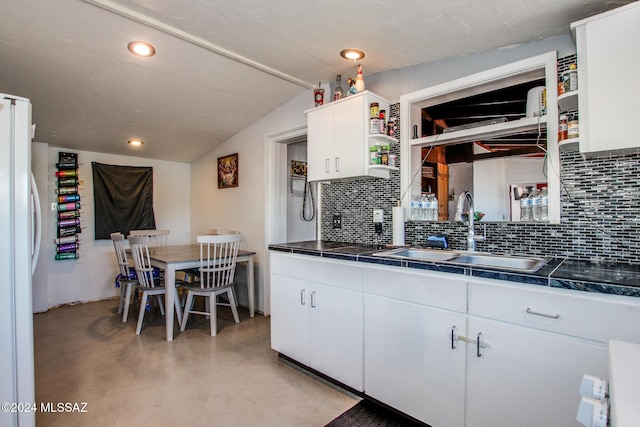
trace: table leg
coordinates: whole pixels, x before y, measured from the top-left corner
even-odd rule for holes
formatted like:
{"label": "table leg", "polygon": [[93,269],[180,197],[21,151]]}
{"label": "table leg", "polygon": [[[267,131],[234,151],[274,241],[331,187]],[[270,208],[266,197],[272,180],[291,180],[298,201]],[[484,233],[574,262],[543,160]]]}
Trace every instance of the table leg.
{"label": "table leg", "polygon": [[173,341],[174,312],[175,296],[175,268],[170,264],[168,264],[165,269],[165,303],[166,337],[167,341]]}
{"label": "table leg", "polygon": [[250,317],[254,317],[255,303],[255,298],[254,291],[255,293],[254,278],[254,266],[253,255],[251,255],[248,260],[247,269],[247,281],[248,291],[249,305]]}

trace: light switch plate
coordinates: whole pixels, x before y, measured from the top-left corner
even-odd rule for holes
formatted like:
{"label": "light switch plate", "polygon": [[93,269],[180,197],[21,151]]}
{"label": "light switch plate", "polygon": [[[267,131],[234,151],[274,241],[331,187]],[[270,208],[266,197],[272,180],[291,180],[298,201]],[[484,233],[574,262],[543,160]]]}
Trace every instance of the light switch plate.
{"label": "light switch plate", "polygon": [[383,209],[375,209],[373,212],[373,222],[376,223],[383,223]]}

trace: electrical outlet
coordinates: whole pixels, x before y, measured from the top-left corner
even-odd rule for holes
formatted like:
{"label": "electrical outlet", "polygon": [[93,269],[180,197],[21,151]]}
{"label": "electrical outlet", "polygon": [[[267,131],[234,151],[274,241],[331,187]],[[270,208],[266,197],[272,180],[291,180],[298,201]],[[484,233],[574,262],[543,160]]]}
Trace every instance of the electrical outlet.
{"label": "electrical outlet", "polygon": [[51,205],[51,211],[57,211],[58,207],[58,203],[52,202]]}
{"label": "electrical outlet", "polygon": [[333,217],[333,229],[341,229],[342,222],[341,219],[341,214],[334,214]]}
{"label": "electrical outlet", "polygon": [[376,223],[383,223],[383,210],[381,209],[375,209],[373,212],[373,222]]}

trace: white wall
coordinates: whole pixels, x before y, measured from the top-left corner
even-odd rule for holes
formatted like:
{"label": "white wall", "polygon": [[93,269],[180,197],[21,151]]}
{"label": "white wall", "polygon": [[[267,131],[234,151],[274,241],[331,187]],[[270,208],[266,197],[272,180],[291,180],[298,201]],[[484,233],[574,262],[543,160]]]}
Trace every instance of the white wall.
{"label": "white wall", "polygon": [[[190,198],[190,165],[188,164],[73,150],[49,146],[48,159],[48,181],[46,189],[40,189],[48,195],[48,203],[43,208],[43,221],[47,222],[47,235],[43,237],[43,256],[38,263],[46,263],[48,281],[46,285],[48,307],[75,302],[85,302],[109,298],[119,294],[119,290],[114,287],[118,269],[111,240],[94,240],[94,202],[93,195],[92,162],[125,166],[141,166],[153,168],[154,191],[154,211],[157,228],[172,230],[167,239],[167,244],[184,244],[190,241],[190,218],[189,214]],[[81,205],[81,235],[80,258],[76,260],[53,260],[56,252],[54,241],[57,231],[57,213],[50,210],[50,204],[57,201],[56,188],[55,165],[60,151],[78,152]],[[42,292],[43,287],[39,286],[36,292]],[[41,297],[34,295],[34,299]]]}
{"label": "white wall", "polygon": [[512,46],[431,63],[427,63],[376,74],[369,76],[365,76],[366,88],[370,90],[392,102],[398,102],[401,95],[493,68],[555,50],[558,50],[558,57],[562,57],[576,52],[575,44],[569,35],[553,37],[531,43]]}
{"label": "white wall", "polygon": [[[269,113],[191,164],[191,233],[193,239],[199,233],[209,228],[221,227],[239,230],[243,236],[242,248],[256,252],[255,261],[256,307],[260,312],[265,310],[264,291],[264,263],[269,242],[266,242],[266,200],[265,195],[267,190],[265,141],[267,137],[306,125],[304,111],[314,107],[312,90],[304,90],[301,94]],[[235,188],[217,189],[217,158],[234,153],[239,153],[239,186]],[[246,305],[245,273],[239,270],[236,276],[238,285],[236,288],[240,302]]]}

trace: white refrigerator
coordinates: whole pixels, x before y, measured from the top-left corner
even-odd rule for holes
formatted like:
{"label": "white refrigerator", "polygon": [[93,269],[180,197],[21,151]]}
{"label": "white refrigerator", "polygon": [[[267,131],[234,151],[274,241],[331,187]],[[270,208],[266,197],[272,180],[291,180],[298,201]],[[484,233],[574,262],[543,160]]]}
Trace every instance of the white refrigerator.
{"label": "white refrigerator", "polygon": [[28,99],[4,94],[0,94],[0,277],[0,402],[3,406],[0,412],[0,426],[35,426],[35,414],[34,410],[35,399],[33,331],[32,290],[32,272],[37,260],[32,256],[38,252],[39,220],[39,208],[35,207],[38,197],[31,192],[35,190],[31,173],[31,143],[33,136],[31,105]]}

